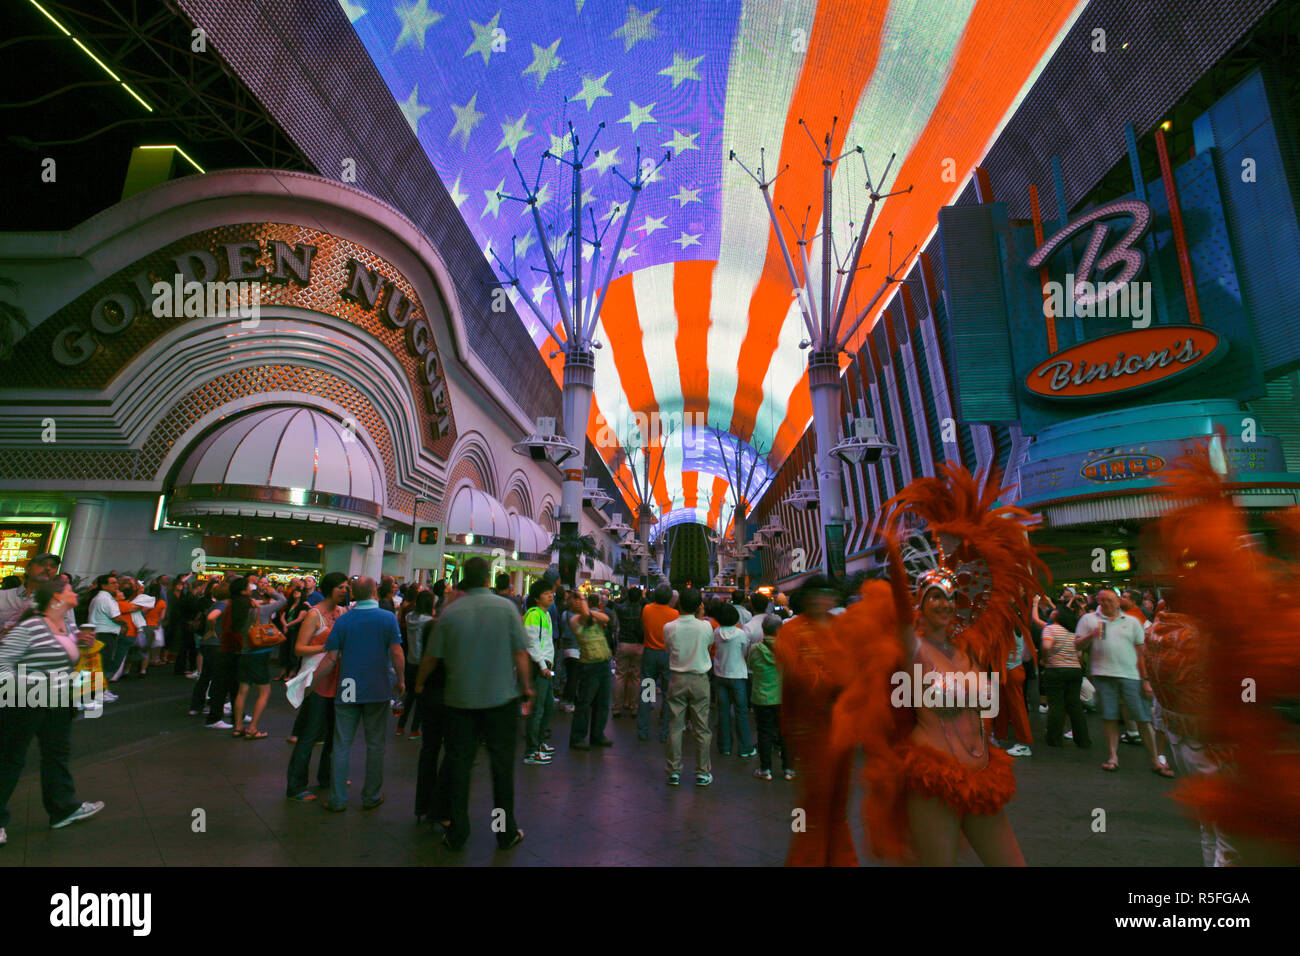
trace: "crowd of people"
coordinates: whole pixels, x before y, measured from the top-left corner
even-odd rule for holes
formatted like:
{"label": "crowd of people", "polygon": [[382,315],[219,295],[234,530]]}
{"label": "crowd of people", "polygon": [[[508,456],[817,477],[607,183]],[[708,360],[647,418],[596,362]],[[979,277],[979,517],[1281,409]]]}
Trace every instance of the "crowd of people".
{"label": "crowd of people", "polygon": [[[442,825],[444,845],[458,851],[469,837],[468,797],[472,764],[480,742],[488,751],[495,807],[506,813],[497,844],[506,850],[524,839],[513,813],[517,737],[523,733],[523,765],[545,768],[556,759],[551,726],[557,709],[570,713],[567,749],[611,748],[610,720],[634,721],[637,740],[663,743],[667,785],[681,785],[688,727],[697,788],[711,786],[714,756],[757,761],[754,778],[794,780],[801,750],[814,751],[824,743],[782,723],[783,674],[806,649],[794,638],[782,643],[782,628],[795,616],[813,624],[829,620],[854,600],[860,579],[838,588],[816,575],[793,595],[735,591],[727,598],[662,583],[649,592],[568,589],[548,575],[520,595],[481,558],[466,561],[460,580],[418,585],[332,573],[277,583],[265,575],[162,575],[143,583],[126,574],[104,573],[79,595],[53,555],[43,555],[0,593],[0,673],[22,666],[50,677],[82,671],[102,675],[105,704],[117,702],[122,684],[164,666],[194,681],[188,710],[208,728],[247,743],[268,738],[261,724],[276,682],[297,710],[286,774],[286,797],[342,813],[348,803],[350,751],[358,732],[366,739],[362,811],[383,804],[383,764],[390,713],[397,715],[395,735],[420,741],[415,814]],[[1156,609],[1156,594],[1102,589],[1035,600],[1031,628],[1019,634],[1002,676],[1003,698],[989,736],[1012,757],[1032,755],[1031,708],[1046,716],[1046,744],[1091,747],[1084,709],[1100,708],[1109,753],[1103,770],[1119,769],[1119,742],[1144,744],[1153,772],[1171,777],[1158,727],[1154,730],[1142,646]],[[77,801],[68,766],[71,710],[46,713],[0,712],[0,843],[8,820],[7,806],[33,736],[40,742],[43,799],[54,827],[99,813],[103,804]],[[315,789],[310,788],[312,754],[319,748]]]}

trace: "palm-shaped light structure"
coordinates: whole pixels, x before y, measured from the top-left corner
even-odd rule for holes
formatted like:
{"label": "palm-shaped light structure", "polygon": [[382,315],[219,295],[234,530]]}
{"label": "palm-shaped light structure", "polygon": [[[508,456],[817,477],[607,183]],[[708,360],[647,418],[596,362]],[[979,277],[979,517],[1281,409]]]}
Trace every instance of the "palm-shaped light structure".
{"label": "palm-shaped light structure", "polygon": [[746,443],[719,428],[711,428],[723,463],[733,510],[733,533],[734,549],[728,549],[728,556],[734,557],[737,587],[745,587],[745,560],[752,552],[746,541],[746,521],[750,507],[766,483],[766,475],[757,468],[766,456],[766,450]]}
{"label": "palm-shaped light structure", "polygon": [[[653,491],[663,472],[665,458],[661,446],[652,473],[651,452],[653,445],[638,427],[634,426],[611,461],[611,468],[616,480],[634,503],[636,511],[636,543],[631,550],[640,560],[640,572],[643,587],[648,583],[651,535],[656,519],[653,503]],[[665,423],[663,441],[667,441],[672,431],[672,423]],[[630,488],[622,475],[624,462],[632,479]]]}
{"label": "palm-shaped light structure", "polygon": [[[859,263],[878,201],[910,191],[912,187],[882,194],[879,190],[895,158],[892,154],[878,185],[872,181],[862,147],[855,147],[838,156],[831,155],[836,120],[819,146],[801,118],[801,124],[818,152],[823,168],[823,202],[820,233],[809,237],[806,218],[797,240],[803,272],[799,273],[780,224],[770,188],[789,164],[768,180],[761,157],[757,172],[749,170],[731,150],[729,155],[755,182],[762,192],[809,337],[799,347],[809,348],[808,369],[817,447],[818,498],[824,532],[824,571],[836,577],[844,573],[844,522],[841,465],[831,451],[840,440],[840,354],[889,288],[900,279],[912,249],[895,270],[892,263],[892,232],[890,238],[890,260],[883,282],[846,331],[843,327],[856,273],[860,270]],[[842,256],[835,242],[832,219],[833,205],[832,177],[837,162],[855,153],[862,156],[869,202],[863,222]],[[809,243],[820,238],[821,264],[819,283],[809,260]],[[787,215],[792,233],[796,232]]]}
{"label": "palm-shaped light structure", "polygon": [[[604,239],[614,220],[598,231],[594,213],[583,200],[583,172],[603,123],[584,148],[570,122],[565,155],[557,155],[548,150],[542,153],[531,188],[517,160],[515,164],[524,193],[521,197],[500,193],[499,197],[527,204],[545,261],[547,274],[560,314],[564,339],[555,333],[551,320],[526,293],[520,295],[565,356],[562,379],[564,434],[576,450],[564,471],[560,517],[563,540],[571,540],[577,533],[583,498],[586,431],[593,390],[595,368],[593,349],[601,346],[593,338],[639,193],[671,157],[667,152],[654,168],[643,168],[638,148],[634,179],[628,180],[615,166],[612,173],[632,190],[626,212],[602,274]],[[553,243],[559,250],[558,257],[540,215],[543,170],[548,159],[570,168],[572,175],[572,201],[569,229]],[[507,280],[502,284],[521,290],[516,250],[512,248],[512,266],[508,266],[492,252]],[[593,248],[585,299],[583,293],[584,242]],[[561,560],[561,568],[572,569],[565,582],[571,588],[576,582],[576,562]],[[583,234],[583,211],[587,209],[592,231],[590,237]],[[571,277],[565,281],[566,259]]]}

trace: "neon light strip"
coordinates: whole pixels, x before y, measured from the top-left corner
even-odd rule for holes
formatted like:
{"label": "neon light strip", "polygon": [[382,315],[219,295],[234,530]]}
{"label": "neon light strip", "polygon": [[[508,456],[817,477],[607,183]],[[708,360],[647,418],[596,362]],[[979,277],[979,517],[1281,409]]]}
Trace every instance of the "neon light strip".
{"label": "neon light strip", "polygon": [[97,56],[79,39],[73,36],[69,30],[65,27],[36,0],[30,0],[33,6],[37,9],[66,36],[68,37],[130,95],[148,111],[153,113],[154,109],[133,90],[106,64]]}
{"label": "neon light strip", "polygon": [[200,173],[205,173],[205,170],[178,146],[174,145],[141,145],[140,149],[154,150],[161,149],[171,149],[176,151]]}

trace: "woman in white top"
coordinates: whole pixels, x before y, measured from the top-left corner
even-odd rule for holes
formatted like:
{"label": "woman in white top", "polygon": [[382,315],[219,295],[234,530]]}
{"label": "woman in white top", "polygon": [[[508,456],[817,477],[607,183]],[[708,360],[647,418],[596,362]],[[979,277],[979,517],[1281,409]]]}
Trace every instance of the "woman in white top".
{"label": "woman in white top", "polygon": [[720,753],[729,757],[732,752],[732,726],[733,712],[739,736],[740,757],[747,758],[756,754],[750,735],[747,683],[749,674],[745,656],[748,635],[739,626],[739,614],[734,605],[719,602],[715,609],[715,618],[719,625],[715,630],[715,653],[713,665],[719,713],[719,733]]}

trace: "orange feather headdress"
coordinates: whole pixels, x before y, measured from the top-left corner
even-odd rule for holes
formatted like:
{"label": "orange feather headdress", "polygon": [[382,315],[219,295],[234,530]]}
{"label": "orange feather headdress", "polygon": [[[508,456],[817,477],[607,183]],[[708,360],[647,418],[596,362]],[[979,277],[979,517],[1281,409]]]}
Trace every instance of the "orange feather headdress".
{"label": "orange feather headdress", "polygon": [[[845,650],[845,665],[852,668],[832,715],[832,740],[838,750],[861,745],[865,752],[863,814],[874,855],[891,860],[906,857],[910,844],[902,790],[901,761],[895,748],[910,731],[914,719],[910,709],[890,706],[891,675],[903,667],[906,655],[901,634],[915,622],[916,600],[941,580],[956,585],[961,625],[952,641],[981,666],[1001,669],[1015,645],[1014,630],[1028,630],[1030,600],[1038,591],[1037,576],[1048,572],[1027,538],[1038,519],[1023,509],[995,504],[1006,492],[991,475],[983,486],[964,468],[944,463],[937,476],[915,480],[885,505],[893,510],[885,535],[890,582],[868,581],[856,602],[835,620],[837,644]],[[921,591],[914,592],[899,542],[904,524],[920,527],[936,543],[940,566],[921,570],[915,577]]]}

